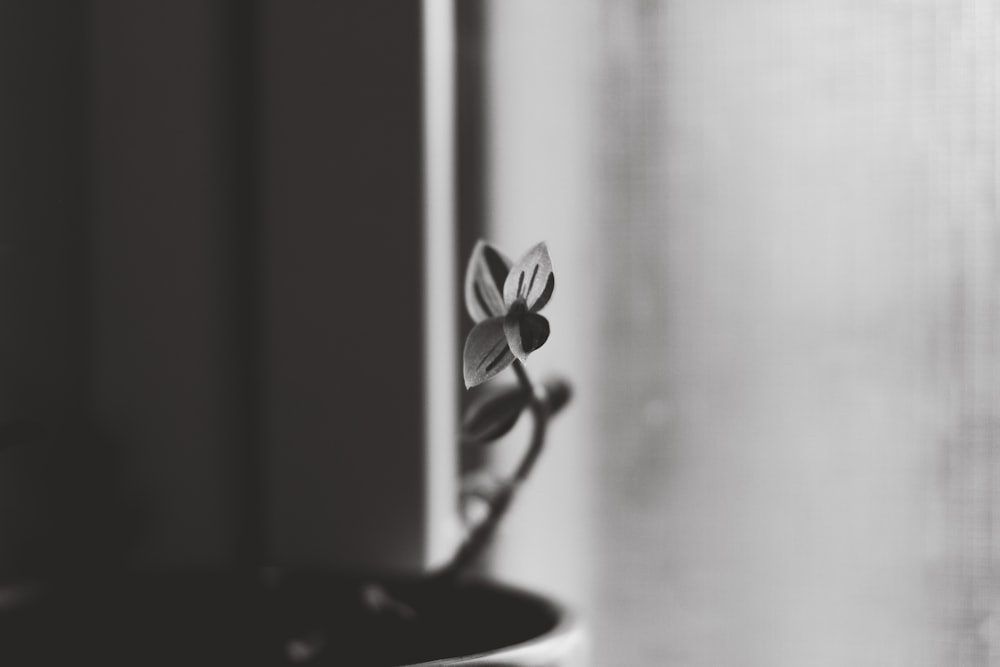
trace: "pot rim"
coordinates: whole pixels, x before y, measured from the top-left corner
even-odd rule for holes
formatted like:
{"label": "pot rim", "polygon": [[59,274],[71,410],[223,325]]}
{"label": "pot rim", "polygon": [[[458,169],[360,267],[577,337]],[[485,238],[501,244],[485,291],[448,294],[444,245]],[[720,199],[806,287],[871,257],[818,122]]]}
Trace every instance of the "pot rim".
{"label": "pot rim", "polygon": [[[478,589],[510,599],[517,599],[534,607],[553,620],[552,626],[538,634],[513,643],[468,654],[455,654],[423,661],[400,663],[394,667],[500,666],[509,664],[527,667],[542,667],[559,663],[568,656],[582,654],[586,649],[586,637],[578,614],[568,606],[548,593],[531,590],[522,586],[486,578],[469,580],[461,583],[460,587]],[[55,581],[25,580],[0,582],[0,612],[11,611],[45,597],[50,590],[59,587]]]}
{"label": "pot rim", "polygon": [[479,580],[468,584],[490,589],[496,592],[527,599],[545,609],[556,619],[555,626],[539,635],[511,645],[472,654],[442,658],[416,663],[406,663],[396,667],[438,667],[487,665],[498,666],[498,661],[517,661],[526,666],[555,664],[553,661],[581,649],[585,640],[579,615],[568,606],[547,594],[532,591],[517,585],[487,580]]}

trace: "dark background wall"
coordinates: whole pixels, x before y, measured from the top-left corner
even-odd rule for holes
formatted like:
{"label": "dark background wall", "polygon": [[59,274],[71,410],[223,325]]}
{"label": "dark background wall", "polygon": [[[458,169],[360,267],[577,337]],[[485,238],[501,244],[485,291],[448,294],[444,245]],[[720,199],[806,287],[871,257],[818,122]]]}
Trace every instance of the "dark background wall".
{"label": "dark background wall", "polygon": [[281,562],[314,566],[412,568],[424,555],[427,452],[423,440],[423,184],[420,3],[320,3],[93,0],[86,2],[4,2],[0,8],[0,432],[0,577],[81,564],[92,550],[95,561],[198,568]]}
{"label": "dark background wall", "polygon": [[[0,465],[0,565],[6,570],[32,568],[70,541],[71,528],[98,513],[76,493],[88,485],[98,492],[85,494],[92,501],[106,490],[107,480],[96,470],[102,457],[87,415],[91,374],[90,356],[91,268],[90,109],[90,90],[88,8],[82,3],[14,3],[0,5],[0,190],[0,430],[7,447]],[[53,493],[52,485],[64,487],[65,493]],[[92,453],[77,456],[85,448]]]}
{"label": "dark background wall", "polygon": [[[262,175],[264,187],[262,262],[266,282],[263,318],[267,349],[265,401],[268,409],[269,528],[278,560],[316,566],[339,559],[354,568],[389,565],[424,540],[424,453],[421,448],[424,403],[423,390],[423,215],[420,3],[293,3],[263,2],[262,97],[264,124]],[[360,539],[378,525],[395,527],[367,546]],[[412,502],[404,511],[397,502],[403,497]]]}
{"label": "dark background wall", "polygon": [[88,169],[93,190],[92,243],[92,414],[128,472],[125,482],[141,516],[134,556],[142,562],[200,564],[233,560],[241,535],[241,484],[245,484],[243,457],[259,444],[253,426],[254,371],[260,350],[253,349],[253,296],[240,294],[254,285],[245,281],[253,257],[256,220],[240,200],[255,195],[240,178],[245,172],[235,166],[238,142],[255,142],[255,130],[240,125],[249,101],[232,84],[230,67],[238,37],[230,23],[237,14],[227,2],[154,3],[98,0],[91,5],[92,159]]}

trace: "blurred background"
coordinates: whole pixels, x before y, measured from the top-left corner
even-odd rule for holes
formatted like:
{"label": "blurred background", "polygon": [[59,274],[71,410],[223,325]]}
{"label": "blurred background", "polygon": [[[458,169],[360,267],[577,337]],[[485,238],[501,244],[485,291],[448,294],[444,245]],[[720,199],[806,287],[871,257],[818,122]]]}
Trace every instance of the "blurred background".
{"label": "blurred background", "polygon": [[997,521],[1000,275],[998,271],[998,11],[990,2],[510,2],[473,4],[481,14],[485,176],[484,215],[489,231],[515,252],[540,235],[548,239],[559,282],[551,307],[552,338],[531,362],[565,371],[576,381],[578,401],[558,425],[542,468],[502,543],[501,570],[581,600],[601,665],[1000,665]]}
{"label": "blurred background", "polygon": [[[998,201],[1000,10],[985,0],[458,1],[454,4],[455,166],[453,259],[454,329],[468,331],[455,280],[475,239],[484,236],[515,257],[540,239],[548,242],[558,282],[550,307],[551,339],[530,361],[533,372],[566,374],[577,391],[490,558],[493,576],[551,592],[579,609],[589,629],[595,665],[1000,665],[1000,545],[993,538],[1000,473],[1000,233]],[[454,466],[455,452],[409,446],[427,419],[422,236],[421,20],[418,3],[89,1],[0,4],[0,417],[9,446],[0,456],[0,570],[4,577],[125,562],[158,567],[215,567],[254,562],[372,564],[385,553],[446,544],[449,520],[427,495],[429,458]],[[514,461],[517,430],[494,454],[498,467]],[[417,497],[418,521],[403,521],[396,509]],[[339,489],[366,504],[347,514]],[[378,485],[349,483],[359,469]]]}

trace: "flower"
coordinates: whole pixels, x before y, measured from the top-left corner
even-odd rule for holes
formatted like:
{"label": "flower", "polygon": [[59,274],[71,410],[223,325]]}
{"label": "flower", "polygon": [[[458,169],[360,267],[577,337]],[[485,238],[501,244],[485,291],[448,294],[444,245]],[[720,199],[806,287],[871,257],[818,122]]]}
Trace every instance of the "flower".
{"label": "flower", "polygon": [[516,359],[524,362],[530,353],[543,345],[549,337],[549,322],[542,316],[536,313],[548,303],[554,288],[554,276],[545,242],[533,246],[513,267],[510,260],[489,244],[479,240],[474,249],[467,269],[465,283],[465,301],[469,314],[476,323],[466,339],[463,357],[464,380],[467,388],[480,384],[502,371]]}

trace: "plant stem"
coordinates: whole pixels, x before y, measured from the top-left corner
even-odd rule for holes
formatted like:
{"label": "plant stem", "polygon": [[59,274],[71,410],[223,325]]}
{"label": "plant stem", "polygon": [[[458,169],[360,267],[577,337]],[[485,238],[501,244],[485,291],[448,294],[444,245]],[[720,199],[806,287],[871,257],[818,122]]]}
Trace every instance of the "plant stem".
{"label": "plant stem", "polygon": [[440,573],[439,578],[445,580],[457,578],[463,570],[476,560],[491,540],[500,522],[505,515],[520,485],[530,474],[543,448],[549,412],[543,388],[533,383],[520,360],[514,360],[512,366],[522,387],[530,396],[529,406],[533,420],[533,430],[529,446],[510,480],[506,482],[491,504],[488,516],[474,528],[449,565]]}
{"label": "plant stem", "polygon": [[512,365],[519,382],[526,392],[530,392],[531,398],[529,405],[534,419],[534,426],[531,443],[514,476],[516,483],[523,482],[530,474],[540,454],[544,444],[549,414],[548,403],[545,399],[543,388],[533,383],[522,363],[515,359]]}

